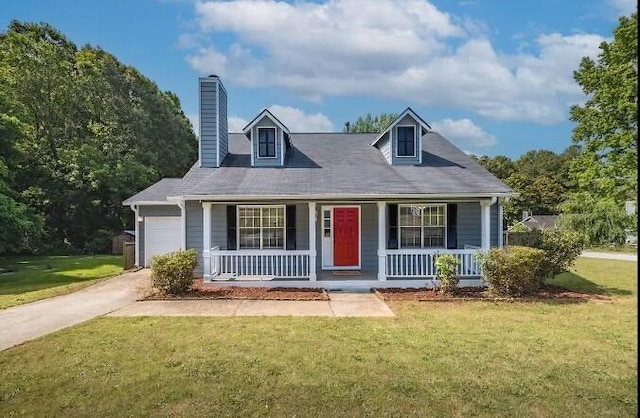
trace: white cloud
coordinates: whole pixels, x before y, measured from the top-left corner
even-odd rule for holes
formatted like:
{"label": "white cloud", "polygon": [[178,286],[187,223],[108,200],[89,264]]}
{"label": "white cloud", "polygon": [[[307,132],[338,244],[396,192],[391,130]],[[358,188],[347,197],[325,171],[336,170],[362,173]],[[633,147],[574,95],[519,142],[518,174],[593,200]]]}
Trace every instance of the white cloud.
{"label": "white cloud", "polygon": [[431,123],[433,130],[437,132],[460,147],[473,148],[488,147],[498,144],[495,136],[491,135],[475,124],[471,120],[466,118],[455,120],[447,118],[436,122]]}
{"label": "white cloud", "polygon": [[[300,109],[292,107],[274,104],[267,109],[286,126],[292,132],[328,132],[333,131],[333,124],[326,115],[319,113],[309,114]],[[229,132],[242,132],[242,130],[247,124],[249,120],[236,116],[230,116],[228,119]]]}
{"label": "white cloud", "polygon": [[622,15],[627,16],[633,12],[637,10],[637,0],[608,0],[609,5],[613,8],[614,12],[618,15]]}
{"label": "white cloud", "polygon": [[292,132],[329,132],[333,131],[333,125],[329,118],[322,113],[308,114],[297,108],[287,106],[273,105],[268,108],[271,113],[281,121]]}
{"label": "white cloud", "polygon": [[228,131],[231,132],[238,133],[242,132],[243,128],[247,125],[248,121],[247,120],[240,117],[234,116],[229,116],[228,119]]}
{"label": "white cloud", "polygon": [[484,116],[501,120],[524,120],[542,123],[553,123],[566,120],[568,105],[584,98],[572,77],[582,56],[597,56],[602,36],[589,34],[565,35],[557,33],[540,35],[532,44],[535,52],[506,54],[496,50],[484,34],[483,23],[452,17],[425,0],[380,0],[373,2],[350,0],[332,0],[323,4],[300,0],[292,4],[265,0],[238,0],[229,2],[200,2],[195,5],[198,23],[203,35],[210,37],[218,33],[232,33],[237,40],[225,50],[209,45],[194,51],[186,59],[193,68],[203,73],[216,73],[229,82],[252,87],[276,86],[286,88],[305,99],[318,102],[325,96],[366,95],[430,106],[463,108]]}

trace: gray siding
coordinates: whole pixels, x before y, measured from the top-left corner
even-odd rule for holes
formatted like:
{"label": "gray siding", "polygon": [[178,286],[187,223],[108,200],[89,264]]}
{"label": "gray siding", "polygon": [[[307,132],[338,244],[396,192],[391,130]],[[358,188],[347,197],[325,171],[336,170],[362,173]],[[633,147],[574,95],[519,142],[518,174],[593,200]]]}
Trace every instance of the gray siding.
{"label": "gray siding", "polygon": [[380,150],[383,156],[387,161],[390,165],[392,161],[391,158],[391,148],[389,136],[391,134],[387,133],[383,136],[383,137],[378,144]]}
{"label": "gray siding", "polygon": [[140,206],[138,214],[139,216],[143,217],[143,221],[139,222],[139,227],[138,231],[140,235],[138,240],[140,248],[136,249],[139,253],[139,261],[141,265],[144,265],[145,255],[145,223],[144,219],[147,217],[151,217],[156,216],[161,217],[174,216],[181,217],[181,209],[176,205],[158,205],[156,206]]}
{"label": "gray siding", "polygon": [[481,208],[479,202],[462,202],[457,204],[457,249],[464,249],[464,244],[476,246],[481,246]]}
{"label": "gray siding", "polygon": [[296,206],[296,250],[309,250],[309,211],[307,203],[297,203]]}
{"label": "gray siding", "polygon": [[219,109],[219,116],[218,120],[219,126],[219,160],[218,165],[221,165],[228,152],[228,134],[227,111],[227,93],[225,88],[223,84],[219,81],[219,97],[218,101]]}
{"label": "gray siding", "polygon": [[201,203],[189,201],[190,202],[186,202],[186,227],[187,231],[186,240],[186,244],[187,248],[194,248],[198,253],[198,264],[194,273],[196,276],[201,277],[203,273],[202,265],[203,237],[203,212]]}
{"label": "gray siding", "polygon": [[490,244],[493,248],[498,246],[498,231],[499,227],[498,212],[498,203],[492,205],[490,209]]}
{"label": "gray siding", "polygon": [[[251,135],[252,139],[253,162],[255,167],[278,167],[282,165],[281,161],[283,133],[281,129],[268,117],[264,116],[252,129]],[[276,158],[258,158],[258,147],[259,143],[258,138],[258,128],[263,128],[266,127],[272,127],[276,129]]]}
{"label": "gray siding", "polygon": [[200,126],[199,147],[200,167],[218,167],[217,156],[218,136],[217,121],[217,102],[218,78],[200,78]]}
{"label": "gray siding", "polygon": [[218,246],[223,250],[227,250],[227,219],[226,212],[227,205],[214,204],[212,205],[211,224],[211,239],[212,247]]}
{"label": "gray siding", "polygon": [[[418,122],[414,120],[411,116],[407,115],[402,119],[390,130],[391,138],[391,163],[394,165],[414,165],[419,164],[421,149],[421,139],[420,130],[421,128]],[[397,132],[396,128],[401,125],[413,125],[415,128],[415,132],[418,133],[418,139],[416,142],[416,150],[415,157],[397,157]]]}

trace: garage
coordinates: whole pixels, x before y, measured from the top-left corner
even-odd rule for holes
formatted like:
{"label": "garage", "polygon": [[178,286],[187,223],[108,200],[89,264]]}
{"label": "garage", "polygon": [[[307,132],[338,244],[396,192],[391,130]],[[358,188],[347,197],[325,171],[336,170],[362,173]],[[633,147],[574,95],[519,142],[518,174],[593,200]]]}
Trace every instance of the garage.
{"label": "garage", "polygon": [[145,267],[150,266],[151,257],[158,254],[163,254],[175,251],[181,249],[181,217],[146,217],[144,229],[144,245]]}

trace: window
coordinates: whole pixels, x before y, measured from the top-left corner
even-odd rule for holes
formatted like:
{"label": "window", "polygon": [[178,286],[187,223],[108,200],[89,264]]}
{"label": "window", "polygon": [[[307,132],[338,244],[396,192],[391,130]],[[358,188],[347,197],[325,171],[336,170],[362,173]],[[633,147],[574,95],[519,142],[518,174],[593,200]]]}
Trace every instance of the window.
{"label": "window", "polygon": [[413,157],[416,155],[415,150],[415,126],[397,126],[397,150],[396,155],[400,157]]}
{"label": "window", "polygon": [[445,231],[446,227],[445,214],[446,205],[399,205],[399,216],[400,244],[401,248],[445,248]]}
{"label": "window", "polygon": [[239,249],[284,249],[285,225],[285,206],[238,206],[238,223]]}
{"label": "window", "polygon": [[258,128],[258,158],[276,158],[276,128]]}

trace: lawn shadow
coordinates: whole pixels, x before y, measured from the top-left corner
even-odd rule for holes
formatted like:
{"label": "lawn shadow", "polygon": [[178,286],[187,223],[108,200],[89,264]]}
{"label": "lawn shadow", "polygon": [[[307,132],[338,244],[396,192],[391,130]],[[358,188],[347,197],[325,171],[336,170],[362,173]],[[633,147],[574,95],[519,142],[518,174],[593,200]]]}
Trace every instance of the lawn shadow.
{"label": "lawn shadow", "polygon": [[606,296],[629,296],[635,294],[632,291],[613,287],[604,286],[600,285],[572,272],[565,272],[547,281],[548,284],[555,285],[566,288],[567,289],[586,294]]}

